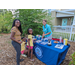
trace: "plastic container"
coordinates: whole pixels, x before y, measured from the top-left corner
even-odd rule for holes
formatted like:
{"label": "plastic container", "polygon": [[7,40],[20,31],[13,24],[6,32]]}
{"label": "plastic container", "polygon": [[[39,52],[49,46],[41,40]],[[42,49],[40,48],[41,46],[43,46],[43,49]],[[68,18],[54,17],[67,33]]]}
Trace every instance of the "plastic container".
{"label": "plastic container", "polygon": [[64,39],[64,45],[68,45],[67,44],[68,39]]}

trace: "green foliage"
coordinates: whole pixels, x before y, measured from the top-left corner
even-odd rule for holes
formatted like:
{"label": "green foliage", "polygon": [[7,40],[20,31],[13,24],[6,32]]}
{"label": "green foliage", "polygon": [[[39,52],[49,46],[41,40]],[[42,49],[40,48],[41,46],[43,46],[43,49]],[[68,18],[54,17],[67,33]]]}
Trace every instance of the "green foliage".
{"label": "green foliage", "polygon": [[6,33],[10,33],[11,25],[12,27],[13,16],[11,11],[7,11],[5,8],[3,11],[1,9],[0,16],[0,33],[3,33],[1,32]]}
{"label": "green foliage", "polygon": [[[43,23],[42,25],[42,20],[46,18],[48,19],[48,17],[49,17],[49,20],[50,18],[49,22],[47,23],[52,23],[50,22],[51,18],[51,16],[49,16],[47,16],[47,11],[43,9],[18,9],[17,11],[16,9],[16,14],[15,15],[17,19],[20,19],[22,25],[23,35],[26,33],[27,35],[27,32],[28,28],[32,28],[33,30],[33,34],[35,35],[40,34],[41,36],[43,32],[42,29]],[[20,13],[17,13],[18,12]]]}
{"label": "green foliage", "polygon": [[5,10],[7,9],[0,9],[0,33],[10,33],[10,32],[12,25],[13,20],[16,19],[20,19],[22,25],[23,35],[23,37],[26,33],[27,35],[27,32],[28,28],[32,28],[33,30],[33,34],[35,35],[40,34],[41,36],[43,32],[42,29],[43,23],[42,25],[42,20],[45,19],[47,20],[47,24],[51,25],[51,29],[52,27],[51,21],[52,19],[50,15],[48,17],[47,12],[47,10],[41,9],[17,9],[15,12],[15,16],[14,14],[15,18],[13,18],[12,12],[10,11]]}
{"label": "green foliage", "polygon": [[72,58],[72,61],[69,62],[69,65],[72,65],[70,64],[75,65],[75,51],[73,54],[72,53],[70,57]]}

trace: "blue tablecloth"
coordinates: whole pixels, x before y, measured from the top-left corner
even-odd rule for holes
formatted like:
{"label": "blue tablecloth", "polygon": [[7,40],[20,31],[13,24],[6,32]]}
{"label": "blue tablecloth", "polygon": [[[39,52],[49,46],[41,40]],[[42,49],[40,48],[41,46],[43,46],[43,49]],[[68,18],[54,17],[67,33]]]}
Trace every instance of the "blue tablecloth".
{"label": "blue tablecloth", "polygon": [[55,48],[56,45],[52,39],[51,41],[52,45],[50,46],[46,45],[48,44],[44,45],[43,45],[39,43],[34,43],[33,52],[38,59],[44,63],[48,65],[57,65],[61,64],[61,63],[65,58],[67,52],[70,46],[69,44],[63,47],[63,49],[61,49]]}

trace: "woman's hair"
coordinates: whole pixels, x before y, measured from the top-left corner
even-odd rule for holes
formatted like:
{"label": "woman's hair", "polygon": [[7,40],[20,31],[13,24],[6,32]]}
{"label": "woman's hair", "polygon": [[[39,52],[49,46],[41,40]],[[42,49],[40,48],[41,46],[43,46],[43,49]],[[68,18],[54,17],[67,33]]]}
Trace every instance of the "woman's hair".
{"label": "woman's hair", "polygon": [[[28,34],[30,34],[29,31],[29,29],[33,29],[31,28],[28,29]],[[33,36],[33,33],[32,34]]]}
{"label": "woman's hair", "polygon": [[47,22],[47,20],[43,19],[43,21]]}
{"label": "woman's hair", "polygon": [[19,20],[18,21],[20,22],[20,26],[18,28],[22,35],[22,32],[21,23],[19,19],[15,19],[13,22],[12,27],[16,26],[15,25],[15,21]]}

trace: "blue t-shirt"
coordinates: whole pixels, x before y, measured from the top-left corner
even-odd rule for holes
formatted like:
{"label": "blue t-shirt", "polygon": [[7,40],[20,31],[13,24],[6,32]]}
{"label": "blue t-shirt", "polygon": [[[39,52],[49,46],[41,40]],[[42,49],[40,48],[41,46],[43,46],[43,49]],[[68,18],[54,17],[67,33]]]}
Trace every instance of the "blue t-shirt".
{"label": "blue t-shirt", "polygon": [[45,37],[49,37],[52,33],[51,29],[50,26],[51,25],[46,24],[44,28],[44,24],[43,27],[43,32],[46,34],[50,32],[51,32],[50,34],[46,35],[45,36]]}

